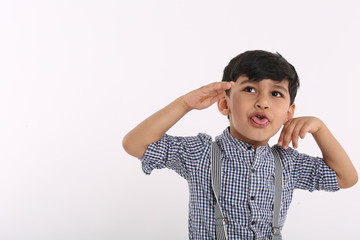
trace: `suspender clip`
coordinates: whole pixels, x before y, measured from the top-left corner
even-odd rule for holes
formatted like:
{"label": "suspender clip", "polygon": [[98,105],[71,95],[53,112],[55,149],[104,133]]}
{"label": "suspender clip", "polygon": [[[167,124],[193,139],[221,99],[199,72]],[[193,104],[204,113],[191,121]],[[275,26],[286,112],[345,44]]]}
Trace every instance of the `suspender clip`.
{"label": "suspender clip", "polygon": [[275,236],[279,236],[280,234],[280,229],[277,227],[273,227],[272,230],[273,235]]}

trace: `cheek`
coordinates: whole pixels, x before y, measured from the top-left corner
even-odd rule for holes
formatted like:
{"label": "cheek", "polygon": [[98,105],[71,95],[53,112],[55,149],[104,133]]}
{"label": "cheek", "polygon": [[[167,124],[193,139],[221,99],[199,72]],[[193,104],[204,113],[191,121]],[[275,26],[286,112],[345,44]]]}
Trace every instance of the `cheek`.
{"label": "cheek", "polygon": [[242,99],[238,97],[235,97],[231,99],[229,103],[229,109],[231,113],[235,115],[239,115],[244,114],[244,112],[247,108],[245,103]]}

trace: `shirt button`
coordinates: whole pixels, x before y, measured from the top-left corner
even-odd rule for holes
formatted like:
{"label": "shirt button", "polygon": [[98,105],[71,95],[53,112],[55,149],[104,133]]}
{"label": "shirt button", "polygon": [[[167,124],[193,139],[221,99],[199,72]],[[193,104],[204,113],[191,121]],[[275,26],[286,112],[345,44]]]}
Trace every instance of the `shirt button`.
{"label": "shirt button", "polygon": [[251,196],[250,200],[251,198],[251,200],[255,200],[255,196]]}
{"label": "shirt button", "polygon": [[254,173],[256,172],[256,169],[251,169],[251,172]]}
{"label": "shirt button", "polygon": [[247,149],[248,150],[252,150],[252,146],[248,146]]}
{"label": "shirt button", "polygon": [[256,221],[252,221],[251,224],[251,225],[255,225],[256,223]]}

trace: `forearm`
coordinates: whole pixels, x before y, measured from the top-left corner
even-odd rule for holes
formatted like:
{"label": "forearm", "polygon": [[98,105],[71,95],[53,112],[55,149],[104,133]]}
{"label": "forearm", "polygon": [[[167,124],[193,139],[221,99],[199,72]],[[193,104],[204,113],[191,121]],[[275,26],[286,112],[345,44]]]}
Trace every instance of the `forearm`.
{"label": "forearm", "polygon": [[148,145],[157,141],[178,121],[188,112],[193,109],[197,109],[199,110],[204,109],[210,106],[220,99],[225,97],[225,91],[231,88],[236,83],[232,82],[218,82],[216,83],[212,83],[190,92],[180,97],[142,122],[126,135],[123,140],[123,147],[129,154],[138,158],[142,157],[146,150]]}
{"label": "forearm", "polygon": [[162,109],[152,115],[146,119],[138,125],[125,136],[123,140],[123,146],[126,152],[133,156],[138,158],[142,157],[146,150],[149,144],[153,143],[161,139],[162,136],[178,121],[190,110],[186,106],[183,101],[183,97],[180,97]]}
{"label": "forearm", "polygon": [[356,171],[351,161],[343,148],[340,144],[332,134],[323,122],[321,128],[316,132],[312,134],[319,147],[322,153],[324,160],[328,166],[336,172],[339,185],[342,188],[347,188],[352,186],[358,181],[358,176]]}

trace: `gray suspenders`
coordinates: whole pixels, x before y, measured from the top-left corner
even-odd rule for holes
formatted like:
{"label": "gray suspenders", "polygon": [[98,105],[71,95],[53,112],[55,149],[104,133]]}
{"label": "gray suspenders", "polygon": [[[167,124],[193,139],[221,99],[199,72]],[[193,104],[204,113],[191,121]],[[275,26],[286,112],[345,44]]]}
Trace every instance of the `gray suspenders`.
{"label": "gray suspenders", "polygon": [[[220,191],[221,187],[221,153],[218,144],[215,142],[212,143],[211,160],[211,166],[212,186],[214,193],[216,201],[214,208],[215,208],[215,224],[216,240],[228,240],[227,226],[225,225],[227,224],[219,204]],[[272,147],[271,150],[275,160],[275,190],[274,205],[273,220],[272,227],[273,225],[272,234],[272,240],[276,240],[280,239],[280,232],[279,223],[281,202],[282,188],[282,167],[280,157],[278,152]]]}
{"label": "gray suspenders", "polygon": [[275,184],[274,205],[273,215],[272,232],[272,240],[276,240],[280,239],[280,228],[279,224],[280,212],[282,197],[282,170],[282,166],[279,153],[273,146],[271,149],[274,157],[275,167]]}
{"label": "gray suspenders", "polygon": [[226,221],[222,212],[221,208],[219,204],[219,200],[221,187],[221,153],[218,144],[214,141],[212,145],[211,160],[211,166],[212,186],[213,190],[216,201],[214,206],[215,210],[215,225],[216,239],[219,240],[227,240],[228,238],[226,223]]}

